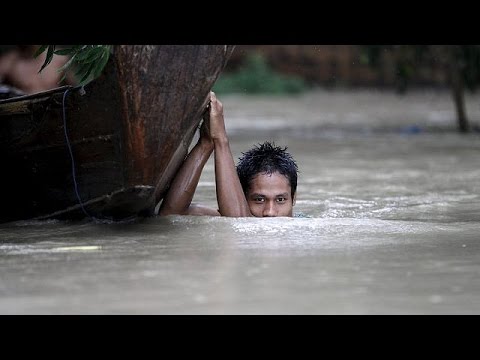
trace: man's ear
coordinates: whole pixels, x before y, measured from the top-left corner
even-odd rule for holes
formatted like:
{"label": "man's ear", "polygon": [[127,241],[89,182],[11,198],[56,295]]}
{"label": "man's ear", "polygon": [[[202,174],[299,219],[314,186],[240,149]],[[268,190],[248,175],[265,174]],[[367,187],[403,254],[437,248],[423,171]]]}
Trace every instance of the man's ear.
{"label": "man's ear", "polygon": [[292,206],[295,206],[296,202],[296,196],[297,194],[296,191],[293,197]]}

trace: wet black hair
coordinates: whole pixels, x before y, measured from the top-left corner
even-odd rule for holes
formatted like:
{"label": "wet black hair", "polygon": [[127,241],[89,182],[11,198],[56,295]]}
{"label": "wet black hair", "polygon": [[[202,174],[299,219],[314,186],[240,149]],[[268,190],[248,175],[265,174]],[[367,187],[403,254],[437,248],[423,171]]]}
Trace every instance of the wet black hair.
{"label": "wet black hair", "polygon": [[259,174],[272,174],[277,172],[285,176],[289,181],[291,188],[291,195],[293,199],[297,186],[297,177],[298,167],[291,154],[286,151],[287,147],[282,148],[271,142],[266,141],[262,144],[255,145],[251,150],[244,152],[242,157],[239,158],[239,162],[237,166],[237,172],[245,195],[250,188],[251,182],[254,177]]}

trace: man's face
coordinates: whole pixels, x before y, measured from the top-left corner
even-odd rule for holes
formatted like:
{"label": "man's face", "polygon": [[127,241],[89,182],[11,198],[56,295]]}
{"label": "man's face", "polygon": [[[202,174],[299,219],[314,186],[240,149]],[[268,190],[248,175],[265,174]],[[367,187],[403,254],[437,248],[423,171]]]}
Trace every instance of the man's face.
{"label": "man's face", "polygon": [[251,213],[257,217],[291,217],[295,200],[291,195],[291,188],[288,178],[277,172],[271,174],[259,173],[252,180],[247,196],[247,200]]}

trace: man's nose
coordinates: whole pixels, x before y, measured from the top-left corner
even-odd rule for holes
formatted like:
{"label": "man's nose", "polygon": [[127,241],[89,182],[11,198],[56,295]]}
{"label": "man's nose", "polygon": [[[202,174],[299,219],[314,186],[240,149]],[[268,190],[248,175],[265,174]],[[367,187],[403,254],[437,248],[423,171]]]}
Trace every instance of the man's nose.
{"label": "man's nose", "polygon": [[276,215],[276,210],[275,205],[273,201],[271,201],[266,203],[264,209],[263,213],[263,217],[275,217]]}

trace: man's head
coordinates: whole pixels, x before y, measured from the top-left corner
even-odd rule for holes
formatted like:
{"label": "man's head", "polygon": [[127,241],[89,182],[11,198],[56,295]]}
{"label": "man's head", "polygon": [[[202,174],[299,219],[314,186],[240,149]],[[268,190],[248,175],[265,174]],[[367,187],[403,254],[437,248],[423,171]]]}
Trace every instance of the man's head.
{"label": "man's head", "polygon": [[297,165],[290,154],[283,148],[277,146],[273,143],[265,142],[244,153],[239,162],[237,168],[237,172],[244,192],[251,211],[254,216],[261,217],[286,216],[292,216],[293,206],[295,202],[297,183],[297,173],[298,169]]}

